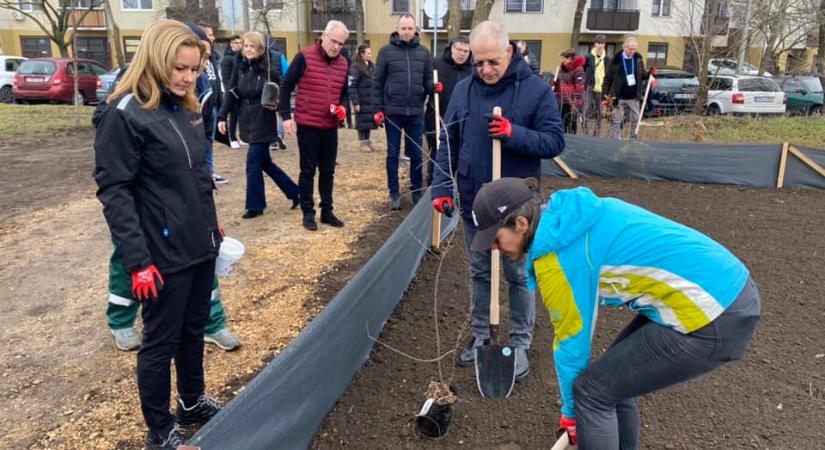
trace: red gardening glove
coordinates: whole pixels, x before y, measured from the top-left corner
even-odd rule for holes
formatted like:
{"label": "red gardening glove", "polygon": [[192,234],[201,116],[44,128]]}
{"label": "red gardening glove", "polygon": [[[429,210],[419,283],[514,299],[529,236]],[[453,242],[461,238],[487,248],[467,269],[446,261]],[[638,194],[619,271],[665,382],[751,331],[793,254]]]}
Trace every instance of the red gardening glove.
{"label": "red gardening glove", "polygon": [[158,291],[163,289],[164,281],[162,276],[154,264],[145,268],[132,272],[132,292],[134,297],[139,301],[146,301],[150,300],[155,301],[158,299]]}
{"label": "red gardening glove", "polygon": [[441,94],[443,91],[443,84],[442,82],[439,82],[435,83],[433,90],[434,93]]}
{"label": "red gardening glove", "polygon": [[452,202],[452,198],[448,196],[436,197],[438,198],[433,199],[432,203],[436,211],[445,215],[448,217],[452,217],[454,210]]}
{"label": "red gardening glove", "polygon": [[500,115],[495,115],[489,114],[484,117],[488,120],[488,130],[490,138],[505,140],[512,137],[512,125],[508,119]]}
{"label": "red gardening glove", "polygon": [[219,232],[221,237],[225,237],[225,233],[223,228],[219,225],[221,224],[217,224],[217,228]]}
{"label": "red gardening glove", "polygon": [[374,121],[377,127],[383,127],[385,119],[385,116],[383,112],[380,111],[374,114]]}
{"label": "red gardening glove", "polygon": [[564,415],[562,415],[560,420],[559,427],[556,434],[557,438],[559,438],[566,432],[568,435],[570,444],[574,446],[578,445],[577,444],[576,427],[576,419],[567,417]]}
{"label": "red gardening glove", "polygon": [[340,122],[344,122],[346,118],[346,108],[341,105],[330,105],[330,113]]}

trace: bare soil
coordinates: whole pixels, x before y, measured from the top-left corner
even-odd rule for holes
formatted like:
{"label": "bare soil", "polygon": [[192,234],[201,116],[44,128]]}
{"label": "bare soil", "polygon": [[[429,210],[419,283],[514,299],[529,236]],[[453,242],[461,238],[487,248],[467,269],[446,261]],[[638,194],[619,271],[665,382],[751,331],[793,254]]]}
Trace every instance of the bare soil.
{"label": "bare soil", "polygon": [[[107,266],[112,247],[100,204],[95,197],[93,131],[88,128],[67,131],[54,136],[39,135],[0,139],[0,267],[0,300],[2,304],[0,335],[0,449],[141,449],[145,431],[139,408],[135,378],[135,354],[115,350],[106,324]],[[216,170],[231,182],[221,187],[216,197],[219,218],[228,235],[240,239],[248,250],[238,269],[220,283],[230,328],[245,341],[241,350],[227,353],[208,345],[205,359],[207,391],[227,402],[299,333],[386,239],[409,209],[409,196],[402,212],[389,212],[383,152],[362,153],[354,130],[341,130],[335,191],[336,213],[347,225],[341,230],[322,225],[318,232],[308,232],[300,226],[301,212],[289,209],[290,204],[270,181],[266,181],[268,206],[263,217],[241,221],[245,188],[245,149],[235,150],[216,144]],[[287,150],[272,152],[273,160],[297,181],[298,158],[296,141],[289,137]],[[383,148],[383,133],[374,133],[379,148]]]}
{"label": "bare soil", "polygon": [[[763,317],[746,358],[698,379],[639,398],[642,423],[642,449],[817,449],[825,439],[825,308],[823,304],[822,258],[825,254],[825,241],[820,237],[825,217],[825,193],[813,190],[780,190],[590,178],[577,181],[565,179],[544,180],[544,191],[583,184],[591,187],[598,195],[619,197],[703,231],[730,249],[748,265],[763,297]],[[529,378],[507,400],[490,400],[479,397],[473,368],[455,368],[452,354],[443,360],[442,376],[436,364],[414,361],[382,346],[378,347],[320,428],[311,448],[403,449],[450,448],[513,450],[550,448],[559,416],[559,394],[552,359],[552,327],[543,306],[539,303]],[[416,280],[380,337],[381,341],[422,360],[438,356],[433,322],[435,281],[438,276],[438,318],[444,351],[466,343],[469,295],[466,250],[459,232],[449,245],[439,274],[440,257],[428,256]],[[417,435],[413,421],[432,379],[442,379],[452,384],[459,396],[449,434],[441,441],[427,441]],[[597,358],[632,317],[626,310],[602,309],[593,348]],[[502,283],[502,318],[506,318],[506,283]]]}

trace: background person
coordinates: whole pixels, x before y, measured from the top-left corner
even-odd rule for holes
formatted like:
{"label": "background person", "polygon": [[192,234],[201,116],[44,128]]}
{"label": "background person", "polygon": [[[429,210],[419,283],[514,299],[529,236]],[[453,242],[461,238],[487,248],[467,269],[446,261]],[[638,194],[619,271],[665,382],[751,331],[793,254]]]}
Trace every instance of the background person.
{"label": "background person", "polygon": [[518,49],[522,56],[524,60],[528,65],[532,72],[537,75],[540,73],[540,70],[537,59],[528,48],[526,41],[522,40],[518,42]]}
{"label": "background person", "polygon": [[369,152],[374,150],[370,141],[370,134],[372,130],[377,128],[373,119],[376,109],[373,99],[373,85],[374,65],[371,60],[372,56],[372,50],[368,45],[362,44],[358,46],[356,55],[349,72],[349,91],[351,102],[356,115],[356,126],[361,150]]}
{"label": "background person", "polygon": [[[230,36],[230,41],[220,61],[220,70],[224,86],[230,82],[233,73],[238,61],[241,57],[243,41],[239,35]],[[227,119],[228,123],[227,133],[230,143],[230,147],[234,149],[239,149],[240,145],[237,134],[237,128],[239,105],[235,104],[232,109],[228,113]]]}
{"label": "background person", "polygon": [[262,215],[266,205],[265,190],[263,173],[267,174],[283,192],[287,199],[292,200],[292,209],[299,205],[299,188],[292,179],[272,161],[269,151],[270,144],[277,139],[277,118],[276,111],[260,105],[264,84],[270,80],[276,83],[281,81],[279,64],[274,64],[265,57],[264,35],[254,31],[244,34],[243,57],[236,68],[228,87],[220,114],[219,130],[226,132],[226,117],[235,104],[239,104],[239,119],[241,139],[249,143],[246,162],[246,175],[247,181],[244,220]]}
{"label": "background person", "polygon": [[610,64],[611,60],[605,49],[606,41],[606,35],[600,34],[595,37],[593,48],[585,56],[586,61],[584,66],[586,87],[584,112],[586,132],[590,132],[594,136],[598,136],[600,133],[602,117],[602,88],[607,68]]}
{"label": "background person", "polygon": [[563,118],[565,133],[576,134],[579,116],[582,110],[584,102],[585,84],[585,73],[583,67],[585,63],[585,57],[577,56],[572,48],[568,48],[561,53],[561,62],[559,66],[559,74],[556,81],[557,85],[555,91],[558,101],[561,106],[561,114]]}
{"label": "background person", "polygon": [[[743,356],[760,319],[760,295],[745,265],[721,244],[695,230],[618,199],[598,197],[585,187],[554,192],[543,213],[538,199],[524,180],[505,178],[483,186],[472,206],[480,227],[472,246],[476,248],[496,247],[511,260],[527,258],[527,272],[531,288],[539,287],[554,328],[553,358],[562,396],[560,432],[567,431],[573,444],[582,450],[630,449],[639,448],[639,414],[634,398],[703,375]],[[591,363],[591,344],[598,306],[624,307],[638,314],[618,336],[608,350]]]}
{"label": "background person", "polygon": [[611,138],[618,139],[621,135],[621,129],[625,113],[629,114],[630,134],[630,139],[634,140],[637,138],[635,125],[639,119],[641,99],[643,95],[641,87],[643,81],[648,79],[651,74],[655,76],[656,71],[654,67],[650,72],[646,72],[643,59],[636,51],[638,45],[635,37],[627,37],[623,44],[623,50],[617,53],[612,60],[607,70],[602,89],[602,93],[607,93],[614,108],[611,120],[612,124]]}
{"label": "background person", "polygon": [[[222,238],[213,199],[213,184],[206,157],[208,146],[194,89],[205,47],[186,25],[173,20],[160,20],[146,29],[130,66],[107,101],[112,106],[102,110],[96,127],[94,176],[98,186],[97,194],[114,240],[123,252],[123,268],[131,274],[133,296],[144,303],[142,310],[144,328],[143,343],[138,354],[137,380],[143,416],[149,429],[145,446],[150,449],[172,450],[182,443],[176,423],[204,423],[220,411],[220,404],[204,394],[203,335],[208,315],[216,259]],[[175,360],[179,400],[176,417],[169,412],[171,359]]]}

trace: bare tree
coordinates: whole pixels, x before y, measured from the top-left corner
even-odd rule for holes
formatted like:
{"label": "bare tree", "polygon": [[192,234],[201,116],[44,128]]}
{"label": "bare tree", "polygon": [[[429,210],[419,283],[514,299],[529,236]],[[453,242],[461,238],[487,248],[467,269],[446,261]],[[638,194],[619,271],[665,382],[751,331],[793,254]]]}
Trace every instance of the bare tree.
{"label": "bare tree", "polygon": [[723,0],[687,0],[681,9],[674,11],[674,15],[681,19],[681,25],[687,33],[686,63],[697,75],[699,82],[699,88],[695,104],[695,113],[703,114],[708,92],[708,63],[714,51],[714,39],[722,32],[721,27],[727,25],[723,12]]}
{"label": "bare tree", "polygon": [[814,66],[814,73],[818,73],[822,84],[825,86],[825,0],[820,0],[818,12],[818,52]]}
{"label": "bare tree", "polygon": [[570,47],[574,49],[578,47],[579,40],[583,15],[587,0],[577,0],[576,10],[574,14],[573,27],[571,35]]}
{"label": "bare tree", "polygon": [[117,67],[124,67],[125,61],[122,45],[120,30],[113,16],[111,7],[110,0],[102,0],[106,16],[107,30],[110,46],[113,50],[116,64]]}
{"label": "bare tree", "polygon": [[475,10],[473,14],[472,24],[471,28],[475,28],[475,26],[484,21],[489,20],[489,17],[495,0],[477,0]]}
{"label": "bare tree", "polygon": [[447,35],[448,39],[451,40],[460,35],[461,31],[461,25],[463,13],[462,6],[462,0],[448,0],[448,12]]}
{"label": "bare tree", "polygon": [[88,0],[88,6],[77,7],[86,1],[75,0],[74,15],[71,0],[50,1],[46,0],[0,0],[0,9],[10,10],[21,14],[37,25],[54,44],[58,47],[61,57],[69,57],[68,49],[72,44],[72,38],[69,33],[75,23],[80,24],[86,19],[87,15],[93,11],[95,7],[100,5],[99,0]]}
{"label": "bare tree", "polygon": [[363,0],[355,0],[355,14],[356,36],[357,41],[358,45],[364,44],[364,11]]}
{"label": "bare tree", "polygon": [[795,48],[806,45],[809,36],[815,29],[817,25],[817,14],[815,1],[809,0],[755,0],[755,12],[752,16],[750,26],[758,37],[758,44],[761,44],[763,50],[759,66],[761,71],[776,73],[779,68],[778,62],[781,55]]}

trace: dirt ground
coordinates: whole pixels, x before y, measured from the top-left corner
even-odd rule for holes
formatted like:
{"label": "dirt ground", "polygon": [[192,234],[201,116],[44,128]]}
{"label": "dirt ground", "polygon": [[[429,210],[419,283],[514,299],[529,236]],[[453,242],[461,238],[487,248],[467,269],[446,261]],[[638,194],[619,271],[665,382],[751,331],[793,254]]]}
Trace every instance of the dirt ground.
{"label": "dirt ground", "polygon": [[[29,136],[0,140],[0,255],[0,295],[2,302],[0,345],[0,449],[141,449],[145,431],[139,408],[135,378],[135,354],[115,350],[106,324],[107,264],[112,248],[91,175],[93,167],[92,129],[78,129],[55,136]],[[336,214],[348,225],[340,230],[321,225],[319,232],[307,232],[300,226],[301,212],[289,210],[290,202],[267,180],[268,207],[263,217],[241,221],[245,188],[245,151],[216,146],[217,171],[231,182],[221,187],[216,198],[219,218],[228,235],[242,240],[248,253],[231,276],[220,281],[230,326],[246,343],[238,352],[225,353],[208,345],[205,359],[207,390],[223,401],[231,399],[255,374],[286,346],[385,240],[409,209],[409,197],[402,212],[389,212],[382,152],[360,153],[354,130],[342,130],[335,187]],[[287,150],[272,152],[273,159],[297,181],[298,164],[296,141],[289,137]],[[383,148],[383,133],[376,133],[379,147]]]}
{"label": "dirt ground", "polygon": [[[707,233],[733,251],[749,267],[762,295],[764,316],[746,357],[706,376],[638,399],[642,422],[642,449],[821,449],[825,437],[825,309],[822,305],[822,259],[825,254],[825,241],[820,236],[825,217],[825,193],[812,190],[778,190],[590,178],[577,181],[556,179],[545,180],[544,190],[588,184],[598,195],[620,197]],[[353,448],[361,449],[456,448],[509,450],[550,448],[559,416],[559,394],[552,362],[552,329],[545,308],[539,303],[529,378],[506,400],[482,399],[476,387],[473,368],[454,368],[452,355],[444,360],[443,377],[454,386],[459,396],[449,434],[441,441],[428,441],[418,437],[413,423],[430,380],[439,378],[437,364],[417,362],[379,346],[320,428],[313,443],[312,449]],[[434,286],[439,259],[428,255],[421,272],[380,337],[383,342],[420,359],[437,357],[433,319]],[[452,348],[459,338],[464,346],[468,316],[467,258],[462,236],[456,236],[446,255],[438,287],[438,315],[443,347]],[[626,311],[602,308],[593,348],[596,358],[632,316]],[[503,281],[502,300],[506,299],[506,285]],[[508,310],[502,301],[503,318]]]}

